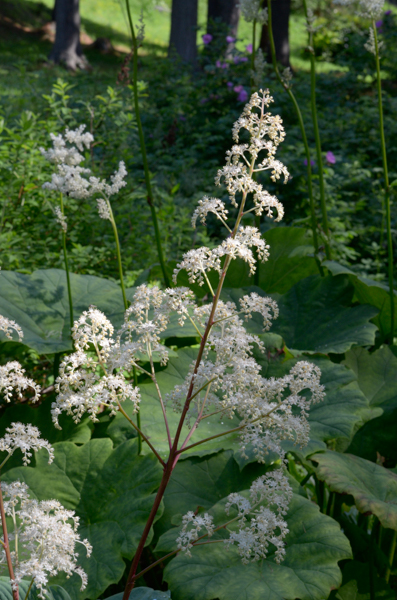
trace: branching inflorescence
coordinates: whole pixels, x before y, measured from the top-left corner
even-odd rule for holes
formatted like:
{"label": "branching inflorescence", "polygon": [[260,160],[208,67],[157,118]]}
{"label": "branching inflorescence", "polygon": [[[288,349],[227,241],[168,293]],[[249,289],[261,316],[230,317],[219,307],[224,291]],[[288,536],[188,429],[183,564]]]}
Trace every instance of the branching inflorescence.
{"label": "branching inflorescence", "polygon": [[[242,218],[250,212],[281,220],[284,207],[253,178],[254,173],[268,171],[274,181],[289,178],[288,169],[274,156],[285,135],[281,119],[266,111],[272,100],[268,91],[253,94],[233,129],[234,145],[226,156],[226,165],[217,172],[216,184],[225,184],[236,219],[232,224],[224,202],[217,198],[203,197],[193,215],[193,226],[199,218],[202,223],[211,212],[222,222],[229,235],[215,248],[197,248],[186,253],[174,272],[175,285],[181,271],[186,270],[190,282],[207,285],[213,302],[200,305],[187,287],[164,289],[144,285],[138,286],[118,331],[101,311],[92,306],[76,320],[72,330],[75,352],[64,358],[55,385],[57,397],[51,408],[54,424],[58,427],[60,413],[71,414],[77,423],[86,412],[94,422],[105,406],[113,413],[120,411],[148,445],[163,466],[163,477],[133,561],[124,596],[126,600],[135,584],[140,557],[172,473],[182,453],[191,448],[232,433],[238,435],[243,453],[251,451],[259,462],[264,462],[269,452],[277,453],[280,465],[252,483],[250,491],[230,495],[224,505],[225,521],[218,526],[210,514],[188,512],[183,518],[175,552],[190,551],[197,542],[215,536],[212,540],[236,546],[244,563],[265,558],[273,546],[276,561],[281,561],[285,553],[285,537],[288,532],[285,518],[292,492],[284,469],[285,456],[281,441],[289,439],[301,445],[307,444],[309,434],[308,413],[311,404],[322,400],[324,392],[318,367],[307,361],[295,362],[289,374],[279,378],[264,378],[254,355],[254,348],[265,351],[260,336],[249,333],[244,324],[255,313],[260,314],[265,332],[279,313],[276,301],[255,292],[243,296],[238,304],[221,299],[222,288],[231,260],[240,259],[247,263],[251,274],[255,272],[257,260],[266,261],[270,250],[257,227],[242,226]],[[168,362],[168,351],[161,341],[174,313],[178,315],[179,326],[184,327],[188,321],[194,328],[200,341],[196,356],[185,379],[167,395],[161,390],[156,373],[156,363],[164,365]],[[83,196],[95,190],[111,194],[106,184],[91,177],[85,180],[78,151],[92,139],[80,128],[54,139],[54,148],[47,157],[62,166],[50,185]],[[137,425],[130,416],[139,411],[141,396],[134,370],[144,379],[152,381],[156,390],[169,446],[168,458],[163,459],[145,433],[145,424]],[[27,490],[23,487],[18,498],[21,519],[41,513],[57,529],[57,523],[73,520],[69,534],[71,540],[63,546],[66,555],[75,543],[76,517],[55,503],[38,503],[27,498]],[[222,420],[233,419],[233,426],[207,439],[199,438],[201,422],[209,418]],[[84,578],[70,552],[59,568],[69,573],[75,570]],[[171,431],[167,414],[170,410],[180,415],[176,431]],[[121,186],[125,170],[122,164],[111,185]],[[12,451],[17,444],[6,438],[1,449]],[[100,209],[104,214],[110,206],[106,194]],[[75,151],[65,150],[66,141],[75,144]],[[32,574],[36,579],[45,589],[46,579]],[[35,544],[35,538],[26,534],[26,544]],[[240,135],[248,135],[249,141],[240,142]],[[9,486],[6,490],[9,499],[14,492]],[[25,450],[25,462],[29,460],[30,453]]]}

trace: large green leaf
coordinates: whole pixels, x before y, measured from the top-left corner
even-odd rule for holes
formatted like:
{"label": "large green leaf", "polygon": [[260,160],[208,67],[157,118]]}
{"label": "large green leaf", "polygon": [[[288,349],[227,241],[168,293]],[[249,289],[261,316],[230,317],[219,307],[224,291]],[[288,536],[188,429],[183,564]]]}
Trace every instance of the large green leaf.
{"label": "large green leaf", "polygon": [[[155,491],[161,479],[161,469],[157,461],[150,456],[137,456],[137,441],[128,440],[113,450],[112,442],[108,439],[94,439],[80,447],[68,442],[54,444],[55,458],[51,465],[47,465],[47,458],[43,451],[37,454],[36,467],[23,467],[12,469],[5,474],[4,479],[9,482],[17,479],[25,481],[37,499],[57,498],[66,508],[75,510],[80,519],[79,535],[89,540],[93,547],[93,553],[89,559],[82,555],[80,561],[88,576],[88,587],[83,593],[79,592],[80,583],[76,575],[68,580],[60,576],[55,580],[70,593],[72,600],[87,598],[95,599],[110,585],[119,581],[125,568],[123,557],[131,559],[135,551],[153,503]],[[149,543],[153,533],[147,538]]]}
{"label": "large green leaf", "polygon": [[[321,600],[328,597],[331,588],[340,586],[341,576],[337,561],[350,557],[351,553],[348,540],[341,531],[337,522],[319,512],[318,507],[295,492],[286,517],[289,533],[286,538],[286,558],[279,566],[274,560],[274,552],[271,548],[267,560],[243,565],[235,547],[228,549],[221,543],[198,547],[192,550],[192,559],[180,554],[167,565],[164,576],[169,585],[173,600],[233,600],[238,597],[247,600],[296,600]],[[208,511],[214,514],[215,523],[219,524],[225,520],[223,509],[226,499]]]}
{"label": "large green leaf", "polygon": [[[24,332],[23,343],[41,354],[67,351],[73,349],[70,337],[69,309],[65,270],[59,269],[37,270],[31,276],[11,271],[2,271],[0,275],[0,314],[17,322]],[[124,310],[120,287],[114,282],[101,278],[88,275],[78,275],[70,273],[74,315],[75,319],[91,305],[95,305],[106,314],[115,326],[119,326],[122,322]],[[2,333],[0,339],[5,339]]]}
{"label": "large green leaf", "polygon": [[[380,312],[373,320],[380,330],[383,340],[390,334],[391,328],[391,314],[390,295],[388,286],[380,282],[358,275],[346,267],[333,261],[325,261],[323,264],[328,268],[333,275],[342,274],[348,274],[350,280],[354,286],[356,299],[362,304],[368,304],[377,308]],[[397,292],[394,290],[394,312],[395,322],[397,325]]]}
{"label": "large green leaf", "polygon": [[378,600],[395,600],[395,591],[393,591],[383,578],[374,573],[374,593],[376,594],[371,596],[370,570],[374,569],[374,565],[367,564],[356,561],[349,561],[345,566],[343,570],[343,579],[341,588],[331,597],[340,600],[370,600],[375,597]]}
{"label": "large green leaf", "polygon": [[341,275],[337,277],[329,277],[311,276],[297,283],[284,295],[278,301],[280,315],[272,326],[272,332],[281,335],[289,348],[314,352],[329,353],[344,353],[354,345],[373,345],[375,338],[376,326],[368,321],[379,312],[372,306],[350,306],[354,290],[346,276]]}
{"label": "large green leaf", "polygon": [[[44,600],[71,600],[69,595],[64,589],[56,585],[49,587]],[[0,576],[0,600],[13,600],[12,591],[9,577],[4,576]],[[20,581],[19,588],[20,599],[23,600],[25,597],[29,588],[30,581]],[[28,596],[28,600],[38,600],[38,593],[35,586],[33,586]]]}
{"label": "large green leaf", "polygon": [[378,452],[389,461],[395,463],[397,459],[396,430],[397,426],[397,359],[387,345],[371,353],[362,348],[355,348],[346,354],[345,362],[356,374],[360,388],[369,401],[371,412],[368,416],[368,421],[356,434],[349,449],[350,452],[372,461],[376,460]]}
{"label": "large green leaf", "polygon": [[397,529],[397,475],[381,466],[351,454],[342,454],[338,452],[329,451],[316,454],[310,458],[319,464],[315,472],[320,480],[324,480],[332,491],[353,496],[358,510],[363,513],[371,513],[377,516],[382,526],[386,528]]}
{"label": "large green leaf", "polygon": [[[169,591],[166,592],[153,590],[153,588],[139,587],[133,589],[129,597],[129,600],[170,600],[171,596]],[[123,593],[120,593],[107,598],[103,600],[122,600],[123,596]]]}

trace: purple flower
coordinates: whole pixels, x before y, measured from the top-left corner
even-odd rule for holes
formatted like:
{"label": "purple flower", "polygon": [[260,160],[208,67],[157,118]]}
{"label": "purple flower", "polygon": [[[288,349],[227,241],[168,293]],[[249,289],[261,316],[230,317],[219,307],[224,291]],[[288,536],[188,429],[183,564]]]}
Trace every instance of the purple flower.
{"label": "purple flower", "polygon": [[216,62],[216,67],[224,69],[227,69],[229,65],[228,64],[224,62],[225,63],[221,63],[220,59],[219,61],[218,59]]}
{"label": "purple flower", "polygon": [[240,102],[246,102],[248,99],[248,94],[245,89],[243,89],[238,93],[237,100]]}
{"label": "purple flower", "polygon": [[233,88],[233,83],[229,81],[228,83],[227,81],[227,86],[229,89]]}
{"label": "purple flower", "polygon": [[182,121],[186,121],[186,117],[183,115],[179,115],[179,120]]}
{"label": "purple flower", "polygon": [[229,43],[234,43],[236,40],[237,39],[232,36],[228,35],[226,38],[226,42]]}
{"label": "purple flower", "polygon": [[234,63],[237,64],[241,63],[249,61],[248,60],[248,58],[244,56],[235,56],[233,59]]}
{"label": "purple flower", "polygon": [[[313,167],[315,166],[315,162],[312,158],[310,161],[311,166]],[[306,157],[304,160],[304,164],[306,167],[308,163]]]}
{"label": "purple flower", "polygon": [[246,47],[246,51],[250,54],[252,54],[253,48],[252,44],[248,44]]}
{"label": "purple flower", "polygon": [[238,85],[233,88],[233,90],[237,93],[239,93],[244,89],[242,85]]}
{"label": "purple flower", "polygon": [[213,37],[212,35],[207,33],[202,36],[203,43],[206,45],[210,43],[212,41]]}
{"label": "purple flower", "polygon": [[377,21],[376,22],[376,28],[378,28],[378,29],[382,27],[383,23],[383,21],[381,20]]}
{"label": "purple flower", "polygon": [[326,160],[328,164],[334,164],[336,163],[336,159],[334,154],[330,151],[329,150],[326,154]]}
{"label": "purple flower", "polygon": [[386,10],[388,11],[385,11],[384,15],[387,16],[391,15],[392,11],[390,10]]}

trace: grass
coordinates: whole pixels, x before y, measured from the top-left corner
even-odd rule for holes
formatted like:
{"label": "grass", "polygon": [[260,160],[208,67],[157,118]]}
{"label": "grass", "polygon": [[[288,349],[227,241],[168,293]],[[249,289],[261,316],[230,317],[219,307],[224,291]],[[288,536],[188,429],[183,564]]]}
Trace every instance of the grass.
{"label": "grass", "polygon": [[[94,39],[98,37],[107,37],[117,49],[127,51],[129,47],[129,37],[124,0],[85,0],[80,6],[82,30]],[[171,13],[171,0],[139,0],[131,3],[133,19],[137,22],[142,12],[145,25],[145,39],[143,52],[148,52],[157,56],[166,56],[168,47]],[[309,70],[309,62],[302,52],[307,40],[303,14],[292,12],[290,26],[291,63],[295,69]],[[48,20],[55,0],[17,0],[12,3],[15,11],[25,13],[30,10],[34,14],[40,9],[46,8],[46,15]],[[241,17],[239,25],[237,48],[242,51],[247,44],[251,42],[251,24],[246,23]],[[207,0],[199,0],[197,43],[202,44],[201,38],[206,28]],[[320,63],[318,67],[320,72],[325,72],[337,69],[332,63]]]}

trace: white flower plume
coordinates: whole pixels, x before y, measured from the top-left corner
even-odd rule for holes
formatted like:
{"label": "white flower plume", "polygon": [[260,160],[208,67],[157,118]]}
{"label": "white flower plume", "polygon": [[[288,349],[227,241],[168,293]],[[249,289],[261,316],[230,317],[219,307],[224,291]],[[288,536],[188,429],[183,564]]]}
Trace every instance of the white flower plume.
{"label": "white flower plume", "polygon": [[[77,544],[82,544],[85,548],[88,557],[93,549],[87,540],[81,541],[78,533],[79,519],[73,511],[65,509],[57,500],[47,500],[39,501],[29,498],[28,485],[17,481],[10,484],[2,483],[2,487],[6,514],[13,518],[15,530],[9,534],[10,540],[15,541],[16,547],[16,533],[18,537],[18,556],[15,549],[11,554],[15,564],[15,577],[14,584],[19,584],[22,579],[33,580],[38,590],[38,597],[44,599],[46,594],[49,578],[63,572],[69,577],[75,572],[81,579],[81,591],[87,586],[87,575],[77,562],[78,556],[76,549]],[[0,553],[0,562],[5,562],[6,558],[4,548]]]}
{"label": "white flower plume", "polygon": [[25,466],[29,464],[32,454],[31,450],[38,451],[43,448],[45,448],[49,455],[49,463],[51,463],[54,457],[54,452],[52,446],[45,440],[40,437],[40,432],[38,428],[29,424],[26,425],[19,422],[10,424],[12,425],[6,428],[6,432],[3,438],[0,438],[0,451],[12,455],[16,449],[20,449],[23,454],[23,462]]}

